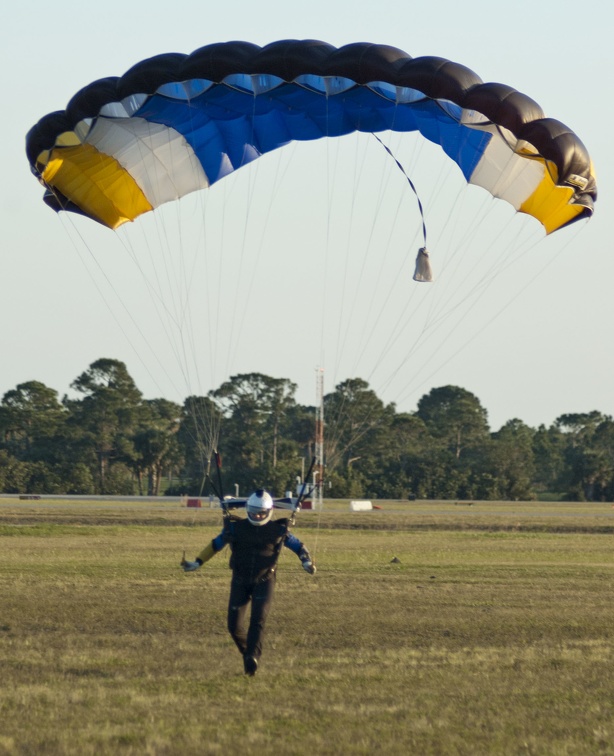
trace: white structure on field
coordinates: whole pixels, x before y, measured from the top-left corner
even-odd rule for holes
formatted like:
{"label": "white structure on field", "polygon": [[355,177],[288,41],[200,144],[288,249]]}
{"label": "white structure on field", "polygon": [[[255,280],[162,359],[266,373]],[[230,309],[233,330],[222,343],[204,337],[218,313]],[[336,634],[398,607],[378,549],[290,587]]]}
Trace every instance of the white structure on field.
{"label": "white structure on field", "polygon": [[350,511],[354,512],[363,511],[369,511],[373,509],[372,501],[368,500],[352,500],[350,503]]}

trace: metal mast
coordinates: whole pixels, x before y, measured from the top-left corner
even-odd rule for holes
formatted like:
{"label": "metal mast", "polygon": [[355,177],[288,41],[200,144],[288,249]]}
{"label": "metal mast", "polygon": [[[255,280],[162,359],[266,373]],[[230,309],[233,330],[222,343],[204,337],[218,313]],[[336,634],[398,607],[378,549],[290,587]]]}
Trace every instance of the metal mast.
{"label": "metal mast", "polygon": [[316,411],[315,434],[315,447],[314,484],[318,484],[314,490],[312,498],[314,509],[321,510],[323,502],[324,466],[324,369],[318,367],[316,370]]}

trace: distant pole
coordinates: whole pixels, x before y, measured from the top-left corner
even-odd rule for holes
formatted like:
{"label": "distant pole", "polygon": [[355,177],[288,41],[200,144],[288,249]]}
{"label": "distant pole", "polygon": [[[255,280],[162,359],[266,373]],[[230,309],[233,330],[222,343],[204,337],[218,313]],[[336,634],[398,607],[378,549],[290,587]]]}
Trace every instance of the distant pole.
{"label": "distant pole", "polygon": [[315,455],[314,478],[319,484],[314,490],[312,498],[314,509],[322,510],[323,498],[324,476],[324,368],[316,368],[316,413],[315,436]]}

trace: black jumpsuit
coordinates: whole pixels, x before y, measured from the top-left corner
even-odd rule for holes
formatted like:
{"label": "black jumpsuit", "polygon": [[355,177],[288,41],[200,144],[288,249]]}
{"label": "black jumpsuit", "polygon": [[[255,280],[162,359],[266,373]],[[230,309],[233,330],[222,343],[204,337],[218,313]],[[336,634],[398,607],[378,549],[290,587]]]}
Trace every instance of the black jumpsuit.
{"label": "black jumpsuit", "polygon": [[[242,655],[258,660],[261,655],[266,619],[272,603],[275,585],[277,563],[282,547],[286,546],[300,557],[301,561],[309,560],[309,553],[299,539],[289,532],[290,520],[286,518],[270,521],[262,525],[254,525],[247,519],[229,518],[222,531],[201,554],[197,560],[205,561],[229,543],[231,551],[230,564],[232,574],[227,623],[230,634]],[[245,617],[250,600],[252,605],[249,625],[246,630]]]}

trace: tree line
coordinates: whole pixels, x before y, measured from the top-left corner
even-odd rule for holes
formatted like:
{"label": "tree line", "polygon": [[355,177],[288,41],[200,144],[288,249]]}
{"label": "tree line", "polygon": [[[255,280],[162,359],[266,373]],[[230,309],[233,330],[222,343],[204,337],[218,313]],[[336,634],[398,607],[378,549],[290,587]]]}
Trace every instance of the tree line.
{"label": "tree line", "polygon": [[[221,450],[226,494],[245,494],[264,486],[277,495],[296,488],[297,479],[304,475],[315,450],[315,408],[298,404],[294,382],[257,373],[235,375],[205,396],[189,396],[182,405],[163,399],[144,399],[123,362],[103,357],[92,364],[70,384],[75,396],[59,398],[58,392],[37,381],[28,381],[5,393],[0,404],[0,492],[25,494],[202,495],[209,492],[206,477],[213,449]],[[325,438],[324,496],[335,498],[385,498],[526,500],[549,496],[571,500],[614,501],[614,420],[598,411],[561,415],[548,427],[531,428],[519,419],[510,420],[494,433],[489,427],[487,412],[473,393],[454,385],[435,388],[420,398],[415,412],[398,412],[394,404],[385,404],[363,379],[355,378],[341,382],[324,398]]]}

